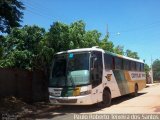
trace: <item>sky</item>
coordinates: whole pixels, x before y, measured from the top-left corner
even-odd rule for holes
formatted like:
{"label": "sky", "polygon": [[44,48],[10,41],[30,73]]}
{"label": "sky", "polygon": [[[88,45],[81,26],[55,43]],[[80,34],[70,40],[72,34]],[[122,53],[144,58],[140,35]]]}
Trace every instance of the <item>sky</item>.
{"label": "sky", "polygon": [[102,37],[104,37],[108,28],[109,36],[110,36],[109,40],[113,42],[115,46],[119,45],[124,46],[124,50],[129,49],[133,51],[137,52],[140,57],[140,59],[145,60],[146,63],[150,65],[151,64],[151,60],[160,59],[160,4],[160,0],[22,0],[26,8],[24,11],[24,16],[23,20],[22,25],[37,25],[44,28],[48,31],[53,22],[59,21],[68,24],[79,20],[83,20],[86,24],[86,30],[93,30],[95,29],[102,33]]}

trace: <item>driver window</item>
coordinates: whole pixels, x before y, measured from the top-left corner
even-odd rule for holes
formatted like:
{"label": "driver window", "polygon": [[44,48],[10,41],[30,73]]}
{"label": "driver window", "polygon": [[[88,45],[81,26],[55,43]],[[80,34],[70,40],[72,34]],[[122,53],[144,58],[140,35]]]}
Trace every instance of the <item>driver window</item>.
{"label": "driver window", "polygon": [[98,85],[102,82],[102,73],[103,69],[102,58],[102,52],[95,51],[97,52],[92,52],[92,58],[93,58],[91,62],[92,63],[91,68],[91,76],[92,82],[94,87]]}

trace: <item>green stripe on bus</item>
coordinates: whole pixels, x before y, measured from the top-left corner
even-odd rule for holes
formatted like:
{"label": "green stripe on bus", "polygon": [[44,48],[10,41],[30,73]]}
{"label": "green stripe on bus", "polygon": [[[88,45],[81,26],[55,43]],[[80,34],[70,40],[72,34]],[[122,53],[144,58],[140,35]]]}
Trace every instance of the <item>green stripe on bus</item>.
{"label": "green stripe on bus", "polygon": [[129,92],[129,90],[127,82],[128,82],[125,77],[124,72],[123,70],[113,70],[114,75],[117,82],[118,86],[120,90],[121,95],[128,94]]}
{"label": "green stripe on bus", "polygon": [[66,97],[73,96],[73,92],[74,88],[72,87],[64,87],[61,94],[61,97]]}

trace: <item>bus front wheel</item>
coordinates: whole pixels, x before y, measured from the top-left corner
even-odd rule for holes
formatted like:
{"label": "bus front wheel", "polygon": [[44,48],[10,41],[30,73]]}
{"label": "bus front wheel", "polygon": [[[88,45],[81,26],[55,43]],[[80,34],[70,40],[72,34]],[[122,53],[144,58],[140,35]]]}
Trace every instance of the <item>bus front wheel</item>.
{"label": "bus front wheel", "polygon": [[111,104],[111,92],[110,94],[109,90],[104,89],[106,90],[103,91],[102,102],[101,102],[97,105],[100,107],[109,107]]}

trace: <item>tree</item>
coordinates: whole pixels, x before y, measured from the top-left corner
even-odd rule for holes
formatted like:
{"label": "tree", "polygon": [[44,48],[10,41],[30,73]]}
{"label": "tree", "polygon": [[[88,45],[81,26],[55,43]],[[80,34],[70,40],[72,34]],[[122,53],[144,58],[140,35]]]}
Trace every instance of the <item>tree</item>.
{"label": "tree", "polygon": [[[45,70],[48,75],[49,68],[51,65],[53,57],[56,52],[69,50],[70,49],[81,48],[85,48],[99,45],[98,46],[103,49],[112,52],[123,55],[124,53],[124,47],[119,45],[114,48],[114,44],[110,41],[108,40],[109,36],[106,35],[102,40],[100,39],[101,35],[97,30],[92,30],[86,31],[85,27],[85,23],[81,20],[72,23],[68,25],[60,22],[54,22],[51,26],[48,32],[46,33],[44,29],[34,25],[35,26],[27,26],[27,25],[21,28],[14,28],[10,31],[12,32],[5,37],[1,36],[0,47],[0,67],[10,67],[26,69],[32,70],[36,69]],[[136,52],[132,52],[131,50],[128,50],[128,56],[136,57],[138,56]]]}
{"label": "tree", "polygon": [[44,28],[40,28],[37,26],[27,26],[27,25],[22,28],[21,29],[17,28],[12,29],[11,33],[10,34],[6,36],[6,39],[3,43],[5,44],[2,44],[6,47],[5,52],[8,53],[11,51],[15,50],[16,49],[21,51],[26,50],[30,51],[35,54],[37,53],[37,45],[41,40],[44,36],[45,32]]}
{"label": "tree", "polygon": [[144,69],[147,75],[148,74],[149,74],[150,69],[148,65],[146,64],[144,64]]}
{"label": "tree", "polygon": [[144,64],[144,70],[146,74],[146,77],[149,77],[149,73],[150,69],[148,65],[146,64]]}
{"label": "tree", "polygon": [[82,40],[83,38],[83,44],[80,46],[84,46],[82,47],[85,48],[89,47],[89,48],[94,46],[98,46],[98,44],[100,40],[101,33],[100,33],[96,30],[91,30],[93,31],[89,30],[91,31],[86,31],[85,34],[84,33]]}
{"label": "tree", "polygon": [[80,21],[77,21],[73,23],[71,23],[71,25],[69,27],[69,37],[70,45],[70,49],[80,48],[84,47],[85,42],[83,38],[84,35],[86,31],[85,30],[85,24],[82,20],[78,20]]}
{"label": "tree", "polygon": [[[10,34],[6,36],[4,41],[2,43],[3,47],[4,45],[2,60],[1,58],[0,65],[2,67],[10,67],[26,69],[32,70],[36,68],[40,69],[44,69],[44,68],[46,61],[44,61],[44,58],[49,54],[49,56],[51,51],[52,53],[52,50],[46,48],[46,44],[43,41],[45,34],[45,30],[42,28],[37,27],[39,26],[24,26],[24,27],[20,29],[16,28],[13,29]],[[48,53],[48,54],[43,54],[44,48]],[[44,56],[41,56],[42,55]]]}
{"label": "tree", "polygon": [[3,33],[10,33],[10,29],[14,27],[18,27],[22,26],[20,24],[22,17],[23,19],[23,14],[22,10],[26,9],[25,8],[22,2],[17,0],[0,0],[0,31]]}
{"label": "tree", "polygon": [[3,41],[4,43],[5,39],[3,36],[0,36],[0,60],[1,60],[3,56],[4,50]]}
{"label": "tree", "polygon": [[136,52],[132,52],[131,50],[127,49],[126,52],[126,56],[137,59],[139,59],[138,53]]}
{"label": "tree", "polygon": [[119,45],[114,48],[114,53],[122,55],[124,55],[124,47]]}
{"label": "tree", "polygon": [[47,32],[47,36],[46,40],[48,43],[48,45],[49,47],[54,49],[54,52],[57,52],[66,50],[70,49],[70,48],[72,45],[71,41],[69,39],[69,26],[63,23],[58,22],[54,22],[56,23],[52,23],[54,24],[50,26],[52,27],[50,28],[48,34]]}
{"label": "tree", "polygon": [[156,80],[160,80],[160,60],[158,59],[156,59],[153,63],[152,68],[153,66],[153,79]]}
{"label": "tree", "polygon": [[102,39],[99,43],[100,48],[102,48],[102,49],[110,52],[114,52],[114,48],[113,50],[114,46],[113,42],[107,40],[110,38],[106,35],[104,38],[105,39]]}
{"label": "tree", "polygon": [[67,25],[65,24],[60,22],[56,22],[51,25],[51,29],[50,27],[48,34],[47,32],[47,40],[50,47],[54,49],[54,52],[64,51],[66,50],[79,48],[83,48],[90,47],[98,45],[101,34],[96,30],[92,30],[88,31],[85,30],[85,24],[84,22],[80,20],[70,24],[71,25]]}

